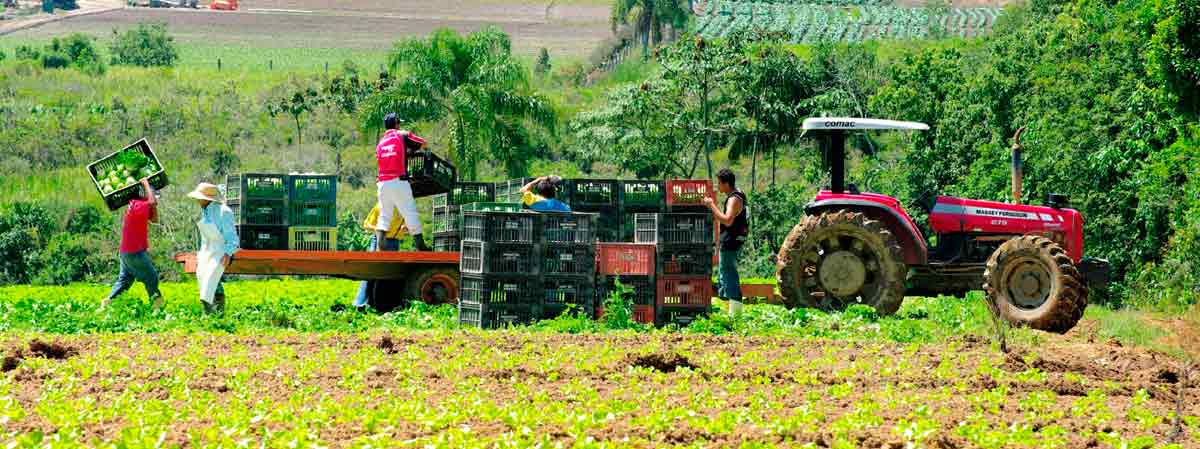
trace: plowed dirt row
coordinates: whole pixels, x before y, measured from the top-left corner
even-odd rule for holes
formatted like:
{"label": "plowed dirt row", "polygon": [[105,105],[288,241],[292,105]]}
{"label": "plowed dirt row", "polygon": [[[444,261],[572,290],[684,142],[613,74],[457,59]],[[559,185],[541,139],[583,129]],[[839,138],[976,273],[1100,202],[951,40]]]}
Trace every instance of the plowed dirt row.
{"label": "plowed dirt row", "polygon": [[[2,343],[8,354],[24,354],[0,376],[0,406],[3,438],[17,439],[39,433],[91,445],[154,438],[185,446],[222,445],[250,441],[270,446],[298,441],[340,447],[363,446],[485,447],[501,441],[523,446],[539,442],[585,445],[602,441],[635,448],[694,444],[730,448],[750,441],[787,447],[812,442],[818,447],[903,447],[910,442],[932,447],[978,447],[1008,444],[1051,447],[1103,447],[1141,438],[1163,443],[1174,438],[1184,447],[1200,447],[1200,387],[1183,387],[1186,377],[1175,360],[1143,349],[1057,340],[1005,356],[977,338],[926,346],[838,341],[669,335],[577,335],[493,332],[479,333],[248,336],[192,335],[131,335],[53,339],[51,343],[10,336]],[[56,358],[29,349],[39,347],[59,346]],[[1173,411],[1183,410],[1182,433],[1177,436]]]}

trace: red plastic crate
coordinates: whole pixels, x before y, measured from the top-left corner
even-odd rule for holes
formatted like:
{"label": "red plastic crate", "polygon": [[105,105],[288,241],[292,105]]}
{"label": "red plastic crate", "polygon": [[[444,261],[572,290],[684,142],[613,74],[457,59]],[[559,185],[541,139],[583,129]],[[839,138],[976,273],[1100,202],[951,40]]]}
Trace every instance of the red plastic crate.
{"label": "red plastic crate", "polygon": [[656,300],[657,306],[661,311],[664,307],[679,308],[687,307],[704,308],[710,307],[713,294],[713,285],[710,276],[662,276],[657,281],[657,291]]}
{"label": "red plastic crate", "polygon": [[640,275],[651,276],[655,274],[655,245],[649,244],[614,243],[597,243],[596,259],[597,273],[607,275]]}
{"label": "red plastic crate", "polygon": [[703,198],[708,197],[715,201],[716,197],[714,188],[711,180],[687,180],[675,179],[677,180],[666,180],[666,204],[668,208],[682,206],[703,206]]}
{"label": "red plastic crate", "polygon": [[[653,305],[632,305],[632,318],[634,322],[650,325],[655,325],[655,313]],[[602,306],[598,306],[596,310],[598,320],[603,320],[604,316],[604,310]]]}

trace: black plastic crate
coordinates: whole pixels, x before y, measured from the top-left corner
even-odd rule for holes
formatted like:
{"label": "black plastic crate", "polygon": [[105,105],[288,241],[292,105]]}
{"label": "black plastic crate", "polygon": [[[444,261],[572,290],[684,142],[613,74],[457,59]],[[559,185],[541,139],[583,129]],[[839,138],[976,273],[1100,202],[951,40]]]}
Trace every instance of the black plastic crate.
{"label": "black plastic crate", "polygon": [[237,225],[236,227],[239,237],[241,249],[258,250],[284,250],[288,249],[288,226]]}
{"label": "black plastic crate", "polygon": [[659,244],[656,250],[656,266],[658,275],[701,275],[708,276],[712,275],[713,265],[712,259],[714,252],[713,244]]}
{"label": "black plastic crate", "polygon": [[519,190],[526,184],[535,178],[518,178],[505,181],[500,181],[495,184],[495,201],[499,202],[520,203],[522,194]]}
{"label": "black plastic crate", "polygon": [[519,305],[538,305],[542,299],[541,278],[534,276],[503,276],[463,274],[460,279],[459,294],[460,304],[496,304]]}
{"label": "black plastic crate", "polygon": [[608,299],[615,287],[615,283],[618,279],[623,285],[632,289],[632,304],[637,305],[648,305],[652,306],[656,304],[656,284],[653,276],[600,276],[597,280],[597,290],[598,288],[597,302],[598,306],[602,305]]}
{"label": "black plastic crate", "polygon": [[658,236],[658,220],[660,214],[654,213],[637,213],[632,215],[632,221],[634,224],[634,231],[633,242],[638,243],[656,244]]}
{"label": "black plastic crate", "polygon": [[249,198],[238,200],[233,200],[228,203],[229,207],[235,210],[235,223],[239,224],[250,225],[282,226],[288,224],[288,215],[287,201],[280,199],[258,199]]}
{"label": "black plastic crate", "polygon": [[670,324],[674,324],[680,327],[686,327],[695,320],[710,313],[709,308],[695,308],[685,307],[681,308],[673,307],[664,307],[657,310],[655,322],[659,326],[664,326]]}
{"label": "black plastic crate", "polygon": [[596,242],[598,215],[587,213],[544,213],[541,217],[542,241],[549,243],[571,243],[590,244]]}
{"label": "black plastic crate", "polygon": [[459,252],[461,249],[461,242],[459,234],[455,232],[438,235],[434,235],[432,244],[434,251],[443,252]]}
{"label": "black plastic crate", "polygon": [[298,201],[305,202],[319,202],[324,201],[335,202],[337,197],[337,176],[333,175],[309,174],[292,174],[288,183],[289,187],[289,199],[294,202]]}
{"label": "black plastic crate", "polygon": [[491,183],[477,182],[458,182],[450,194],[449,202],[453,205],[460,205],[481,202],[495,202],[495,185]]}
{"label": "black plastic crate", "polygon": [[546,243],[541,245],[542,250],[540,256],[542,263],[541,275],[579,275],[593,277],[596,271],[596,261],[595,246],[590,244],[554,244]]}
{"label": "black plastic crate", "polygon": [[714,223],[712,215],[708,213],[667,213],[658,215],[657,222],[657,234],[654,243],[663,244],[700,244],[705,243],[710,245],[715,243]]}
{"label": "black plastic crate", "polygon": [[620,207],[624,210],[630,212],[648,212],[652,213],[661,212],[665,206],[664,199],[664,183],[660,181],[637,180],[620,181]]}
{"label": "black plastic crate", "polygon": [[595,277],[565,276],[544,276],[542,290],[543,295],[541,307],[541,319],[554,319],[573,306],[582,316],[595,316],[596,300]]}
{"label": "black plastic crate", "polygon": [[289,207],[288,224],[294,226],[320,226],[337,227],[336,206],[336,202],[321,201],[319,202],[292,202]]}
{"label": "black plastic crate", "polygon": [[428,151],[417,151],[407,155],[406,165],[407,173],[403,179],[409,181],[414,198],[419,198],[449,192],[453,189],[457,175],[455,167],[447,161]]}
{"label": "black plastic crate", "polygon": [[626,241],[624,238],[625,233],[624,226],[624,217],[619,208],[613,207],[586,207],[572,208],[575,213],[587,213],[596,215],[596,241],[603,242],[622,242]]}
{"label": "black plastic crate", "polygon": [[529,212],[487,212],[466,211],[462,212],[463,227],[463,241],[482,241],[498,243],[538,243],[540,235],[537,226],[540,222],[538,214]]}
{"label": "black plastic crate", "polygon": [[244,200],[253,198],[258,199],[267,199],[286,200],[289,196],[289,175],[283,174],[261,173],[245,173],[238,175],[231,175],[227,177],[226,192],[227,198],[231,199],[240,198]]}
{"label": "black plastic crate", "polygon": [[572,210],[582,207],[618,207],[620,195],[619,181],[608,179],[572,179],[567,182],[568,203],[572,206]]}
{"label": "black plastic crate", "polygon": [[497,329],[512,326],[532,324],[540,314],[540,307],[535,304],[509,304],[487,303],[472,303],[460,301],[459,306],[459,322],[461,326],[488,329]]}
{"label": "black plastic crate", "polygon": [[462,228],[461,215],[459,207],[446,205],[439,206],[435,205],[432,210],[431,229],[434,235],[444,235],[448,233],[453,233],[457,236],[461,235]]}
{"label": "black plastic crate", "polygon": [[466,240],[461,242],[460,265],[460,271],[467,274],[518,275],[534,275],[538,273],[540,256],[538,246],[524,243],[508,244]]}
{"label": "black plastic crate", "polygon": [[[115,160],[119,154],[126,151],[135,151],[140,152],[149,158],[156,170],[148,176],[148,183],[157,191],[169,185],[169,179],[161,163],[147,141],[143,138],[119,151],[113,153],[87,166],[87,170],[95,186],[110,210],[116,210],[127,205],[138,194],[140,182],[130,184],[105,193],[100,181],[102,172],[114,170],[118,164]],[[130,173],[132,178],[139,180],[145,176],[138,174]]]}

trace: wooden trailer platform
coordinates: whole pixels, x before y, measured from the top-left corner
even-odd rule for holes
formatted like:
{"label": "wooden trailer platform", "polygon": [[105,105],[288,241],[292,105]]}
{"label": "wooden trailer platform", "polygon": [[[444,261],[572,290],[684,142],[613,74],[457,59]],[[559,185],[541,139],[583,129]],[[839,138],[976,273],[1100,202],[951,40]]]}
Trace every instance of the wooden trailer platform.
{"label": "wooden trailer platform", "polygon": [[[385,311],[393,309],[412,299],[419,298],[428,303],[457,303],[459,279],[458,272],[459,252],[380,252],[334,251],[248,250],[239,250],[226,270],[226,274],[241,275],[317,275],[371,281],[369,302],[378,310]],[[185,273],[196,273],[196,253],[179,253],[174,259],[183,265]]]}

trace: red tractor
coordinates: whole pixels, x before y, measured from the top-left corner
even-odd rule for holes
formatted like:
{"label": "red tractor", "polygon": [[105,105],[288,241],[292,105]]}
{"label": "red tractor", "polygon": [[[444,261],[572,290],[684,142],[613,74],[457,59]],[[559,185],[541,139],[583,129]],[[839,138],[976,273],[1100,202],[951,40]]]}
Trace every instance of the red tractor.
{"label": "red tractor", "polygon": [[777,279],[785,303],[791,307],[810,307],[836,311],[855,303],[873,306],[881,316],[896,313],[906,295],[963,295],[968,291],[982,289],[1003,318],[1016,325],[1062,333],[1074,327],[1086,309],[1089,287],[1108,282],[1108,261],[1083,257],[1083,218],[1079,212],[1069,208],[1066,196],[1049,194],[1044,206],[1020,205],[1021,165],[1018,131],[1013,150],[1013,204],[926,194],[915,204],[928,214],[928,229],[933,235],[933,248],[896,198],[881,194],[860,192],[853,184],[846,186],[844,176],[846,134],[858,130],[928,130],[927,124],[860,118],[809,118],[802,123],[806,134],[816,134],[831,168],[831,189],[819,192],[806,207],[806,217],[791,230],[777,256]]}

